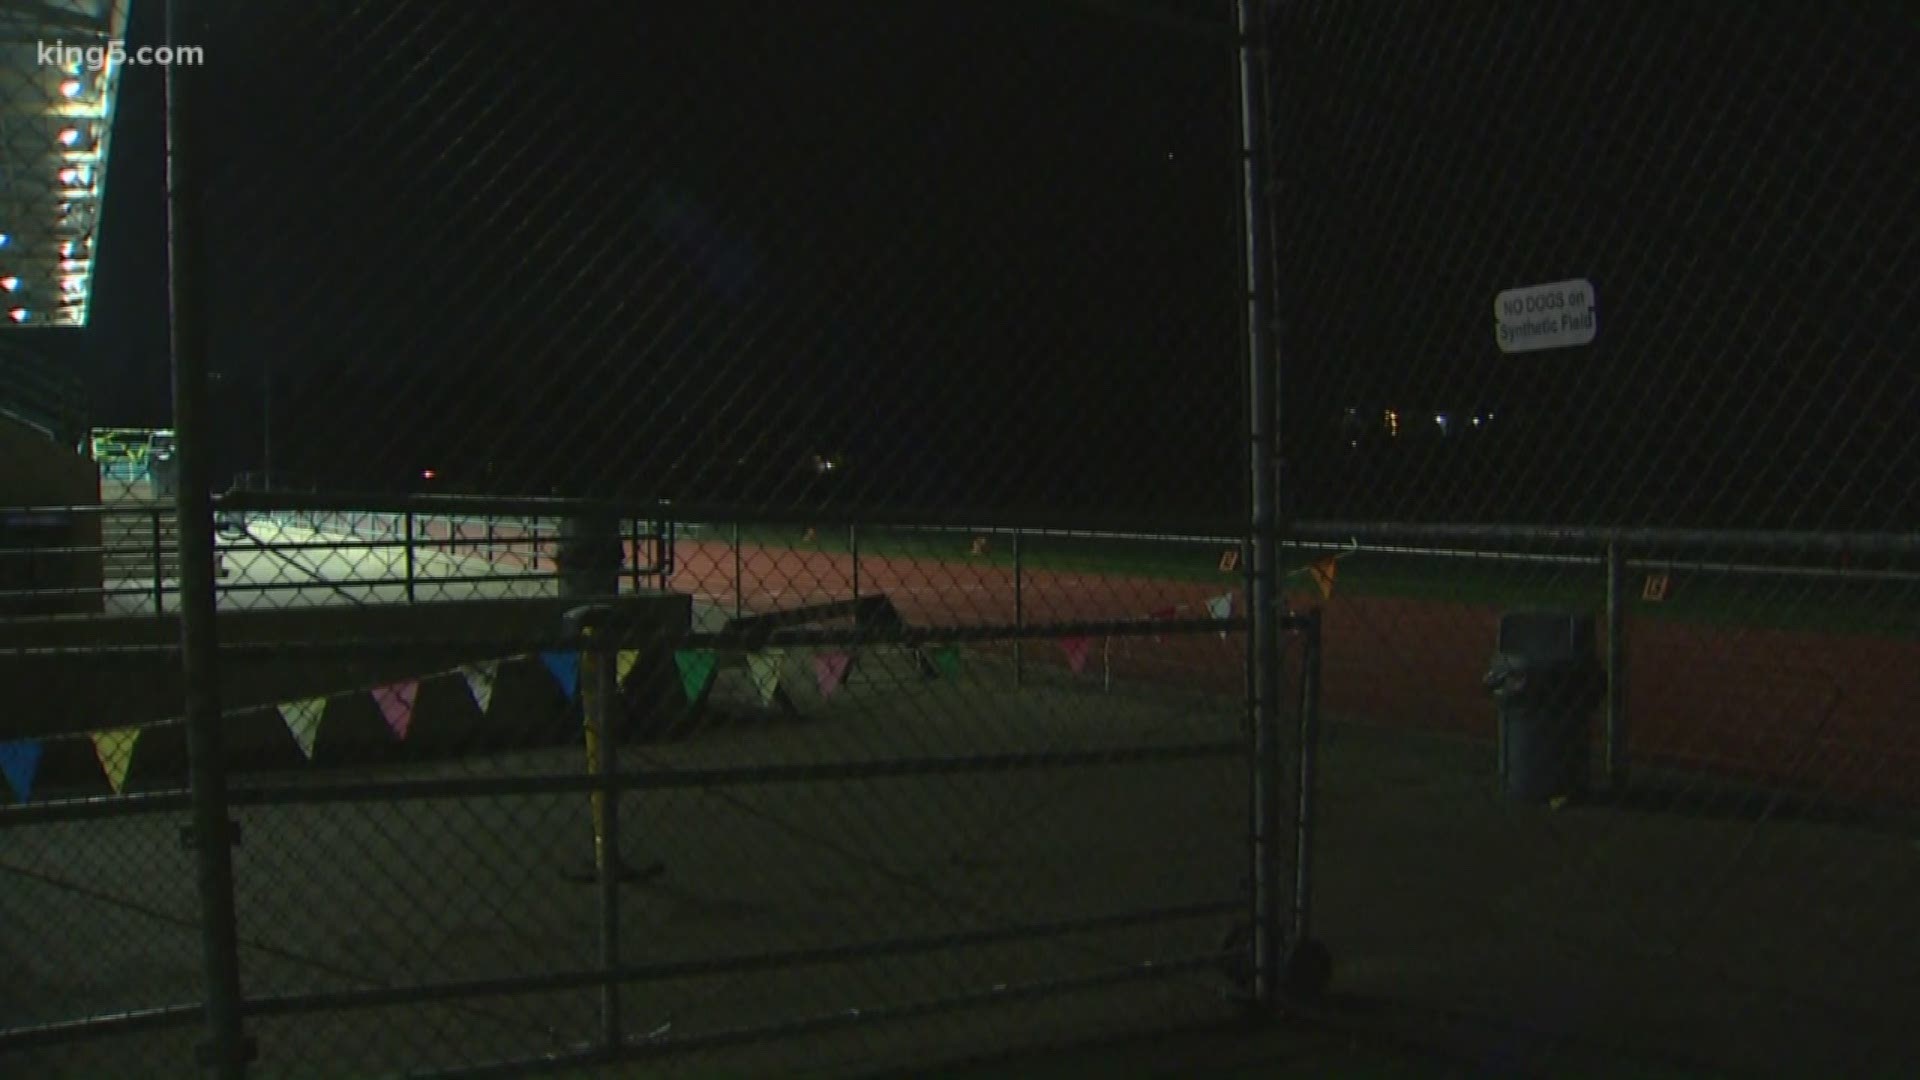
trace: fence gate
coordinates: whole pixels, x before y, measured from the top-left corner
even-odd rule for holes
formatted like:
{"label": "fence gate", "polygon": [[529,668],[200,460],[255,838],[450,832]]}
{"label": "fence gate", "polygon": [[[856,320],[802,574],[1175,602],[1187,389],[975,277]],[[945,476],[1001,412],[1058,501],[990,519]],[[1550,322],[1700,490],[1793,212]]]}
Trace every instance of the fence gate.
{"label": "fence gate", "polygon": [[[78,537],[56,553],[123,567],[75,588],[93,607],[81,618],[7,617],[0,820],[0,1070],[21,1075],[510,1073],[635,1058],[688,1071],[908,1067],[1023,1045],[1229,1019],[1283,991],[1282,947],[1305,933],[1303,845],[1322,590],[1276,551],[1276,418],[1262,265],[1244,246],[1261,233],[1257,67],[1225,5],[1189,19],[1115,5],[558,5],[536,2],[267,6],[182,1],[134,7],[128,46],[195,45],[162,72],[128,66],[115,119],[131,185],[169,165],[172,313],[177,490],[111,511],[152,528]],[[5,86],[57,112],[64,79]],[[29,500],[98,516],[85,494]]]}

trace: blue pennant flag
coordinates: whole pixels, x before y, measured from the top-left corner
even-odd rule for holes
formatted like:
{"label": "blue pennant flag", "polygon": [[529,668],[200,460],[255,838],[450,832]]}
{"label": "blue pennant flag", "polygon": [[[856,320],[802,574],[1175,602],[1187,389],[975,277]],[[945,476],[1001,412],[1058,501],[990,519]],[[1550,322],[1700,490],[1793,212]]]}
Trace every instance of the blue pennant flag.
{"label": "blue pennant flag", "polygon": [[42,743],[27,741],[0,743],[0,774],[4,776],[19,802],[24,803],[30,800],[33,783],[43,752]]}
{"label": "blue pennant flag", "polygon": [[577,695],[580,672],[580,656],[577,651],[541,653],[542,662],[557,681],[570,701]]}

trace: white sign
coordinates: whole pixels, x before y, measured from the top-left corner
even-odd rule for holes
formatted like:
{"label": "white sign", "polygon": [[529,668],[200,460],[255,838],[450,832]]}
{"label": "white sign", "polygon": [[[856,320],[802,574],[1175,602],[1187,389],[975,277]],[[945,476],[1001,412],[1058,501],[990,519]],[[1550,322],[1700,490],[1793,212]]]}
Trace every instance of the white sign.
{"label": "white sign", "polygon": [[1596,294],[1590,282],[1583,278],[1499,292],[1495,299],[1496,339],[1501,352],[1514,353],[1584,345],[1594,341],[1597,328]]}

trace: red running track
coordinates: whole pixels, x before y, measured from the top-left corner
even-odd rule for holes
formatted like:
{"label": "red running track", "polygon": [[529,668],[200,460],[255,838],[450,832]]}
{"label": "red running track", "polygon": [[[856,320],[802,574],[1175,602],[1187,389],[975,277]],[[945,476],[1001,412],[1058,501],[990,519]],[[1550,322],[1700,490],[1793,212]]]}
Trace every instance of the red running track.
{"label": "red running track", "polygon": [[[1635,760],[1668,762],[1829,795],[1911,803],[1920,787],[1920,643],[1897,639],[1631,618],[1628,624],[1630,748]],[[1324,701],[1330,716],[1493,739],[1495,714],[1480,682],[1492,652],[1499,610],[1491,606],[1422,599],[1342,596],[1326,600],[1291,594],[1292,604],[1320,603],[1324,621]],[[885,593],[913,625],[937,627],[1014,622],[1014,574],[1005,566],[938,559],[861,555],[858,566],[858,593]],[[1208,599],[1230,591],[1235,614],[1245,611],[1238,575],[1222,574],[1219,584],[1026,568],[1020,582],[1025,622],[1144,618],[1170,609],[1182,618],[1206,617]],[[1245,636],[1200,633],[1098,641],[1080,678],[1166,682],[1231,693],[1244,686]],[[855,593],[854,560],[848,553],[747,547],[739,554],[740,610],[759,612],[851,597]],[[727,609],[735,603],[735,552],[727,542],[678,539],[672,586]],[[1025,650],[1030,660],[1066,666],[1066,653],[1055,643],[1033,642]]]}

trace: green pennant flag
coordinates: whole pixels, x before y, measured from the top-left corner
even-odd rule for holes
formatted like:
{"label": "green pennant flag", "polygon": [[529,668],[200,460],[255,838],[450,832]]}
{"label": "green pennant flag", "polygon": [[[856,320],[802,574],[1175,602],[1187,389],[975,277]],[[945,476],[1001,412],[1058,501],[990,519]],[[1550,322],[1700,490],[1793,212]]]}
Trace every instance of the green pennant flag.
{"label": "green pennant flag", "polygon": [[937,671],[942,675],[950,678],[959,676],[960,664],[959,650],[957,646],[947,645],[931,648],[926,653]]}
{"label": "green pennant flag", "polygon": [[675,662],[681,676],[684,690],[689,701],[696,701],[713,675],[717,658],[714,650],[677,650],[674,655]]}

